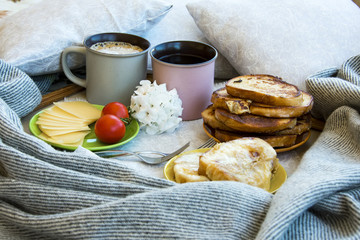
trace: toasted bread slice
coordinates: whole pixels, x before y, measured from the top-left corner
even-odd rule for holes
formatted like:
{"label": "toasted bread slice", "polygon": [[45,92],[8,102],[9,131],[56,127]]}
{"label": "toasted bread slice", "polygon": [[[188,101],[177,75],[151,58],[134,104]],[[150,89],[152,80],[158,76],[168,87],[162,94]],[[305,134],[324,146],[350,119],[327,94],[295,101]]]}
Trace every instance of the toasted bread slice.
{"label": "toasted bread slice", "polygon": [[[282,130],[268,133],[269,134],[274,135],[294,135],[292,134],[299,135],[310,130],[312,126],[312,122],[311,121],[312,119],[310,113],[307,113],[297,118],[295,127],[286,128]],[[230,132],[242,132],[244,131],[237,130],[229,127],[215,118],[215,112],[216,108],[212,105],[211,105],[206,109],[202,112],[202,114],[203,122],[209,127],[214,130],[217,129],[224,130]],[[261,134],[267,134],[266,132],[265,132]]]}
{"label": "toasted bread slice", "polygon": [[250,113],[250,105],[252,101],[250,100],[234,97],[228,94],[226,88],[221,88],[213,92],[211,100],[212,103],[215,108],[221,108],[227,110],[232,113],[237,114]]}
{"label": "toasted bread slice", "polygon": [[[311,121],[311,117],[310,113],[297,117],[296,124],[294,127],[287,128],[275,132],[271,132],[267,133],[265,132],[260,134],[267,135],[299,135],[310,130],[312,126]],[[212,104],[211,106],[210,106],[202,112],[202,116],[204,124],[209,128],[209,126],[212,130],[210,131],[215,131],[216,129],[223,130],[227,132],[239,133],[243,133],[243,131],[237,130],[229,127],[215,118],[215,112],[216,108],[214,108]]]}
{"label": "toasted bread slice", "polygon": [[274,106],[253,102],[250,106],[250,110],[251,114],[269,117],[281,118],[298,117],[309,112],[312,109],[313,105],[313,96],[303,91],[301,91],[301,93],[303,100],[302,104],[298,106]]}
{"label": "toasted bread slice", "polygon": [[209,107],[204,110],[201,114],[203,119],[203,122],[208,125],[212,128],[216,129],[220,129],[228,131],[235,131],[235,130],[227,126],[215,118],[215,109],[213,105],[210,105]]}
{"label": "toasted bread slice", "polygon": [[175,181],[178,183],[194,182],[205,181],[209,181],[209,180],[206,176],[200,175],[198,174],[199,162],[199,158],[202,153],[198,152],[194,152],[196,153],[186,154],[181,156],[174,161],[174,169],[173,167],[175,177]]}
{"label": "toasted bread slice", "polygon": [[310,130],[312,125],[311,122],[311,114],[309,113],[307,114],[306,114],[297,118],[297,122],[295,126],[292,128],[285,129],[274,133],[276,135],[289,135],[293,134],[300,135]]}
{"label": "toasted bread slice", "polygon": [[289,128],[293,128],[296,124],[297,120],[296,118],[270,118],[248,114],[236,115],[238,114],[233,114],[223,109],[217,108],[215,111],[215,118],[222,123],[228,127],[237,131],[248,132],[267,133],[271,133],[279,131],[285,129]]}
{"label": "toasted bread slice", "polygon": [[304,114],[309,112],[312,108],[313,104],[313,96],[303,91],[300,91],[304,100],[300,106],[273,106],[255,102],[248,100],[234,97],[228,94],[226,88],[222,88],[213,92],[211,100],[214,107],[224,109],[232,113],[237,114],[250,113],[256,115],[268,117],[281,118],[299,117]]}
{"label": "toasted bread slice", "polygon": [[230,95],[244,99],[248,99],[252,101],[269,105],[282,106],[300,106],[303,101],[302,95],[299,89],[294,85],[288,83],[284,81],[277,77],[269,75],[247,75],[243,76],[240,76],[229,80],[226,84],[226,90]]}
{"label": "toasted bread slice", "polygon": [[270,181],[278,166],[278,161],[276,151],[265,141],[259,138],[242,138],[227,142],[218,144],[205,153],[200,156],[199,161],[199,174],[207,176],[211,180],[229,180],[242,182],[254,186],[269,190],[270,186]]}
{"label": "toasted bread slice", "polygon": [[294,134],[290,135],[262,135],[254,133],[238,133],[226,131],[218,129],[215,129],[215,138],[219,140],[221,142],[226,142],[237,139],[245,137],[257,137],[262,139],[268,143],[273,147],[289,147],[294,145],[296,141],[297,137],[298,136]]}

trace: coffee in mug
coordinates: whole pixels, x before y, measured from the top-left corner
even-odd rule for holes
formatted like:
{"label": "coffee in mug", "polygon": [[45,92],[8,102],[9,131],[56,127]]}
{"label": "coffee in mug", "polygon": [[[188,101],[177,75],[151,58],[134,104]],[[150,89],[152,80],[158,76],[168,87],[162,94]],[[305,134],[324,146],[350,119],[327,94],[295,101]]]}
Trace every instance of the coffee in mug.
{"label": "coffee in mug", "polygon": [[[86,88],[86,97],[89,102],[94,104],[105,105],[111,102],[117,101],[129,106],[132,94],[142,79],[146,79],[148,51],[150,47],[150,42],[143,38],[135,35],[122,33],[102,33],[90,36],[84,40],[84,47],[74,46],[66,48],[63,52],[61,60],[63,69],[65,74],[68,79],[77,84]],[[67,63],[67,56],[72,53],[79,53],[85,55],[86,59],[86,78],[84,79],[75,76],[71,71]]]}
{"label": "coffee in mug", "polygon": [[125,42],[118,42],[108,41],[106,42],[101,42],[93,44],[90,48],[90,49],[104,53],[111,54],[130,54],[134,53],[141,52],[144,50],[138,46],[135,46],[129,43]]}
{"label": "coffee in mug", "polygon": [[160,60],[167,63],[176,64],[196,64],[208,61],[204,58],[199,56],[186,54],[169,54],[171,55],[167,55],[157,58]]}

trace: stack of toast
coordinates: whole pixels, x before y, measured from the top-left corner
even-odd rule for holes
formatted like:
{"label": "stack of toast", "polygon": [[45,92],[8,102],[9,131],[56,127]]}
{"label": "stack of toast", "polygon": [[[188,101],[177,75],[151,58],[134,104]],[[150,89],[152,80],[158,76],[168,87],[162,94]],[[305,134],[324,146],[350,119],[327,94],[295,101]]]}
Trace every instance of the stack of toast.
{"label": "stack of toast", "polygon": [[279,148],[290,147],[302,141],[308,136],[311,126],[311,118],[310,114],[313,104],[313,97],[305,91],[300,90],[294,85],[288,83],[277,77],[269,75],[246,75],[233,78],[226,83],[225,87],[217,90],[213,92],[211,101],[212,105],[202,112],[202,116],[205,126],[218,141],[225,142],[244,137],[257,137],[262,139],[269,143],[273,148]]}

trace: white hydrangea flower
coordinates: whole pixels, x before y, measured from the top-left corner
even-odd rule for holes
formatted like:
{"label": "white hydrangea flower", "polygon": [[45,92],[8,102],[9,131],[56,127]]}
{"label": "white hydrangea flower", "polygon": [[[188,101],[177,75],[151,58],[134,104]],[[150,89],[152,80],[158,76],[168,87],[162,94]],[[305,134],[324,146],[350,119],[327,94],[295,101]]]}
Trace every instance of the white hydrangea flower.
{"label": "white hydrangea flower", "polygon": [[151,135],[160,134],[164,132],[173,132],[182,120],[180,117],[182,113],[182,102],[177,93],[176,89],[172,89],[171,91],[167,91],[166,84],[162,84],[158,85],[155,80],[152,84],[149,80],[142,80],[132,96],[131,97],[130,112],[131,116],[135,118],[139,122],[140,126],[146,133]]}

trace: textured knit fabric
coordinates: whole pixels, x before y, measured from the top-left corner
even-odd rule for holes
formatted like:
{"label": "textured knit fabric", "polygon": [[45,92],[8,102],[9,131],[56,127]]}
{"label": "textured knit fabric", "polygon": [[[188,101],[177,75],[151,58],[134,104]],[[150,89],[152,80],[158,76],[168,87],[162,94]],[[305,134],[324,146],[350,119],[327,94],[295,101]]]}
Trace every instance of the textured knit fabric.
{"label": "textured knit fabric", "polygon": [[34,82],[39,89],[41,93],[42,94],[46,94],[53,83],[59,78],[57,73],[54,74],[48,74],[44,75],[34,76],[30,77],[34,80]]}
{"label": "textured knit fabric", "polygon": [[[0,239],[262,239],[360,239],[360,121],[358,101],[352,104],[353,96],[359,96],[359,85],[358,70],[346,70],[348,65],[352,69],[352,62],[360,62],[358,57],[344,64],[341,75],[332,71],[330,76],[322,75],[308,79],[309,89],[316,99],[326,100],[331,103],[317,105],[326,120],[325,128],[315,143],[304,155],[298,168],[274,195],[260,189],[236,182],[211,182],[178,184],[165,180],[140,175],[118,162],[83,153],[80,149],[74,152],[66,152],[55,150],[47,144],[23,131],[19,115],[30,111],[31,107],[23,103],[19,106],[11,103],[11,97],[18,99],[16,92],[12,92],[5,100],[1,94],[0,103]],[[33,83],[28,82],[24,86],[29,97],[38,98],[38,93]],[[344,104],[344,99],[350,96],[352,98]],[[332,94],[324,95],[329,92],[335,92],[336,96]]]}
{"label": "textured knit fabric", "polygon": [[339,70],[333,68],[325,70],[311,76],[307,80],[307,87],[314,97],[314,109],[313,114],[317,117],[326,119],[336,108],[343,106],[348,106],[353,108],[359,110],[360,106],[360,56],[354,56],[345,62]]}
{"label": "textured knit fabric", "polygon": [[[35,108],[41,101],[41,94],[38,88],[34,83],[30,77],[23,72],[18,69],[11,66],[2,60],[0,58],[0,98],[7,103],[9,108],[10,108],[17,113],[19,117],[23,117]],[[5,106],[1,104],[1,108],[5,108]]]}

